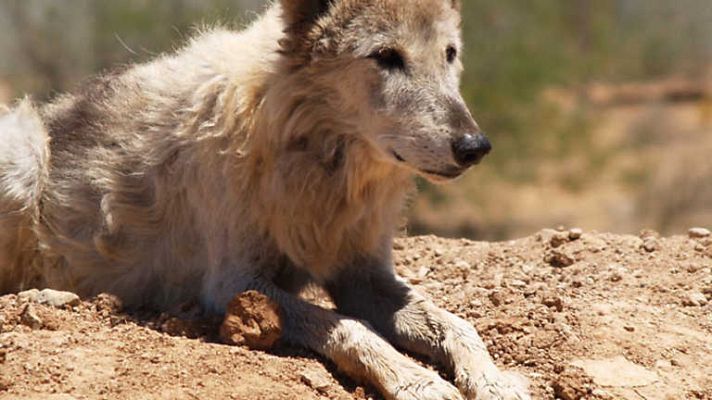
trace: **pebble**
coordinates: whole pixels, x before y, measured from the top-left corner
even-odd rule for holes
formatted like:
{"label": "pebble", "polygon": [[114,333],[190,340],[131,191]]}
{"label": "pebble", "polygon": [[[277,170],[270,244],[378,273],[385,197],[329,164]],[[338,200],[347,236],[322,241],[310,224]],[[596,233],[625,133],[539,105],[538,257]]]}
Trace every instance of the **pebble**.
{"label": "pebble", "polygon": [[660,236],[659,233],[653,230],[649,229],[644,229],[639,233],[639,237],[642,239],[653,238],[657,238]]}
{"label": "pebble", "polygon": [[37,313],[32,304],[28,303],[24,307],[20,313],[20,322],[24,325],[29,327],[34,330],[42,328],[43,322]]}
{"label": "pebble", "polygon": [[695,228],[691,228],[688,232],[688,236],[693,239],[699,239],[706,238],[711,236],[711,233],[709,229],[698,227],[693,227]]}
{"label": "pebble", "polygon": [[687,294],[683,300],[683,305],[690,307],[699,307],[707,305],[708,301],[705,295],[699,292],[695,291]]}
{"label": "pebble", "polygon": [[498,291],[493,291],[488,296],[493,305],[497,307],[503,304],[504,300],[502,293]]}
{"label": "pebble", "polygon": [[527,286],[526,282],[516,279],[514,279],[509,282],[509,286],[516,288],[523,288]]}
{"label": "pebble", "polygon": [[552,246],[550,247],[556,248],[561,246],[569,241],[569,234],[566,232],[556,232],[556,233],[552,235],[548,243]]}
{"label": "pebble", "polygon": [[614,272],[610,275],[609,280],[612,282],[619,282],[623,279],[623,275],[621,273],[617,272]]}
{"label": "pebble", "polygon": [[456,260],[454,264],[455,268],[459,269],[460,270],[468,270],[472,267],[470,265],[467,261],[459,259],[457,260]]}
{"label": "pebble", "polygon": [[52,306],[58,308],[71,307],[79,305],[81,299],[75,293],[60,291],[49,289],[45,289],[41,291],[34,289],[18,293],[18,297],[21,302],[28,302]]}
{"label": "pebble", "polygon": [[556,296],[548,296],[544,298],[543,297],[542,303],[546,306],[550,308],[554,308],[555,310],[559,312],[563,311],[564,307],[564,305],[563,301],[560,297]]}
{"label": "pebble", "polygon": [[583,230],[580,228],[573,228],[569,230],[568,235],[569,239],[573,241],[577,240],[581,238],[583,234]]}
{"label": "pebble", "polygon": [[306,385],[319,392],[325,395],[328,391],[327,389],[331,386],[331,382],[327,378],[321,374],[314,371],[305,371],[300,374],[300,378]]}
{"label": "pebble", "polygon": [[644,239],[643,244],[642,246],[644,250],[650,253],[657,251],[660,247],[657,239],[653,237],[648,237]]}
{"label": "pebble", "polygon": [[552,238],[553,237],[559,234],[559,232],[555,230],[551,229],[544,229],[542,230],[536,234],[536,239],[540,242],[546,244],[546,243],[550,243]]}
{"label": "pebble", "polygon": [[564,252],[557,250],[553,250],[545,255],[544,261],[554,267],[560,268],[564,268],[573,265],[575,261],[572,256],[569,255]]}
{"label": "pebble", "polygon": [[18,293],[18,299],[21,303],[30,302],[34,302],[36,303],[39,296],[40,291],[37,289],[32,289],[30,290],[29,290]]}

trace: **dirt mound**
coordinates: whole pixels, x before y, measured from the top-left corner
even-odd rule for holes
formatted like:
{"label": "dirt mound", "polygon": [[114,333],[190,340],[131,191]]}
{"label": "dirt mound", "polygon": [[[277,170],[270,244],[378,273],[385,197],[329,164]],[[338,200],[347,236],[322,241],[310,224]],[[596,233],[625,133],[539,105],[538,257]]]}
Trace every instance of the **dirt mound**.
{"label": "dirt mound", "polygon": [[[535,399],[712,399],[712,237],[659,238],[653,231],[631,236],[545,230],[532,237],[504,243],[485,243],[424,237],[404,239],[396,242],[397,271],[438,303],[475,324],[501,367],[521,372],[531,380]],[[309,352],[278,345],[270,354],[219,344],[220,321],[204,319],[194,305],[185,305],[171,315],[123,313],[117,301],[106,295],[61,309],[27,302],[13,295],[0,298],[0,399],[353,399],[380,398],[373,389],[361,387]]]}

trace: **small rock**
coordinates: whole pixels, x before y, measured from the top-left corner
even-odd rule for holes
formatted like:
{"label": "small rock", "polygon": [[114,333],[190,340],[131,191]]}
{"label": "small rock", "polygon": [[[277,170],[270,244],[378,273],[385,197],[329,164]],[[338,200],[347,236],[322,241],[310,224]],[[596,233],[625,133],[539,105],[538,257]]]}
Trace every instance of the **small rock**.
{"label": "small rock", "polygon": [[563,311],[564,307],[564,304],[562,299],[558,296],[553,295],[551,296],[547,296],[542,299],[542,304],[543,304],[550,308],[554,308],[555,310],[559,312]]}
{"label": "small rock", "polygon": [[577,240],[581,238],[583,234],[583,230],[580,228],[573,228],[569,230],[568,235],[569,239],[573,241]]}
{"label": "small rock", "polygon": [[461,259],[457,260],[456,260],[454,264],[455,268],[456,268],[463,271],[469,270],[471,268],[470,264],[466,261]]}
{"label": "small rock", "polygon": [[551,229],[544,229],[542,230],[536,234],[536,240],[544,244],[550,243],[553,236],[557,235],[560,233],[558,231]]}
{"label": "small rock", "polygon": [[101,293],[95,297],[92,301],[97,311],[102,315],[107,316],[113,313],[117,313],[123,311],[123,303],[120,298],[114,295],[105,293]]}
{"label": "small rock", "polygon": [[393,249],[396,250],[404,250],[405,248],[405,246],[399,241],[394,241],[393,244]]}
{"label": "small rock", "polygon": [[328,392],[328,388],[331,386],[331,382],[322,374],[315,371],[305,371],[300,374],[300,378],[303,383],[322,394],[326,394]]}
{"label": "small rock", "polygon": [[655,363],[655,367],[658,369],[668,369],[672,367],[672,363],[668,360],[660,359],[662,360],[657,360]]}
{"label": "small rock", "polygon": [[45,289],[41,291],[32,288],[31,290],[25,291],[18,294],[18,299],[22,302],[30,302],[39,304],[48,305],[58,308],[70,307],[79,305],[81,299],[75,293],[60,291],[49,289]]}
{"label": "small rock", "polygon": [[653,230],[649,229],[644,229],[639,233],[639,237],[642,239],[653,238],[657,238],[660,236],[659,233]]}
{"label": "small rock", "polygon": [[8,377],[0,376],[0,393],[7,391],[13,386],[13,381],[12,379]]}
{"label": "small rock", "polygon": [[709,229],[698,227],[694,227],[696,228],[691,228],[688,232],[688,236],[693,239],[700,239],[710,237],[711,233]]}
{"label": "small rock", "polygon": [[25,304],[20,314],[20,322],[34,330],[41,329],[43,325],[43,322],[39,316],[31,303],[27,303],[29,304]]}
{"label": "small rock", "polygon": [[575,263],[575,261],[573,257],[569,255],[562,251],[557,250],[553,250],[545,255],[544,261],[554,267],[561,268],[569,267]]}
{"label": "small rock", "polygon": [[624,326],[624,329],[629,332],[633,332],[635,331],[635,327],[634,326],[630,326],[626,325],[628,326]]}
{"label": "small rock", "polygon": [[569,234],[566,232],[561,232],[557,231],[556,233],[552,235],[549,241],[549,243],[553,249],[561,246],[569,241]]}
{"label": "small rock", "polygon": [[712,297],[712,286],[708,286],[710,287],[704,287],[706,288],[702,289],[702,293],[709,297]]}
{"label": "small rock", "polygon": [[649,237],[644,239],[643,244],[642,246],[644,250],[650,253],[654,252],[660,249],[660,247],[659,243],[657,239],[652,237]]}
{"label": "small rock", "polygon": [[501,292],[497,291],[494,291],[490,293],[488,297],[494,306],[498,307],[504,303],[504,298]]}
{"label": "small rock", "polygon": [[532,272],[536,269],[536,266],[534,264],[526,263],[521,265],[521,269],[523,273],[528,274]]}
{"label": "small rock", "polygon": [[527,286],[526,282],[516,279],[514,279],[509,282],[509,286],[520,289],[525,287]]}
{"label": "small rock", "polygon": [[70,292],[58,291],[50,289],[43,289],[39,294],[37,301],[40,304],[44,304],[52,306],[56,308],[72,307],[79,305],[80,301],[79,296],[75,294]]}
{"label": "small rock", "polygon": [[39,298],[40,292],[38,289],[32,289],[18,293],[18,299],[21,303],[30,302],[37,303],[37,299]]}
{"label": "small rock", "polygon": [[697,307],[704,306],[708,304],[708,300],[704,294],[694,291],[696,292],[689,292],[683,300],[683,305],[690,307]]}
{"label": "small rock", "polygon": [[243,346],[258,350],[270,350],[281,336],[282,330],[282,322],[279,315],[279,305],[258,291],[247,291],[234,298],[228,306],[226,316],[220,329],[220,336],[223,341],[228,344]]}

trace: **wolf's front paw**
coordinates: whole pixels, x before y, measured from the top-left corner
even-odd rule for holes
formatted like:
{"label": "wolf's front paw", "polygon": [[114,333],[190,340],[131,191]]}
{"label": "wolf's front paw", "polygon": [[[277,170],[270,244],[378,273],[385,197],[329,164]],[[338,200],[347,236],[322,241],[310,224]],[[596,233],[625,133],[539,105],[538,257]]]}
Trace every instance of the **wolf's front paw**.
{"label": "wolf's front paw", "polygon": [[423,369],[423,370],[402,374],[399,378],[398,383],[387,397],[397,400],[464,400],[459,391],[451,384],[442,379],[435,373],[431,371]]}
{"label": "wolf's front paw", "polygon": [[528,381],[522,376],[516,373],[495,371],[476,375],[458,376],[457,383],[460,388],[466,396],[467,400],[531,400],[528,389]]}

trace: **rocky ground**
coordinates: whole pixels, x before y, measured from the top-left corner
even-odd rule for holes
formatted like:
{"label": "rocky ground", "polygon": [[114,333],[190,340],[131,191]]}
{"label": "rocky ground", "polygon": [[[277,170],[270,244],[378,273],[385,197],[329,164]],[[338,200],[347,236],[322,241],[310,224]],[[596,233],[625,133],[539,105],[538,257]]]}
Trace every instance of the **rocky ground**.
{"label": "rocky ground", "polygon": [[[535,399],[712,399],[712,238],[702,229],[685,236],[659,238],[653,231],[631,236],[547,230],[525,239],[497,244],[423,237],[399,240],[396,244],[397,271],[442,306],[475,323],[501,367],[519,371],[530,379]],[[200,313],[194,305],[185,305],[174,314],[126,313],[112,296],[104,295],[82,301],[71,297],[57,298],[50,292],[0,297],[0,399],[380,399],[375,391],[348,379],[327,362],[310,352],[281,345],[267,353],[221,344],[218,335],[220,321],[198,318]]]}

